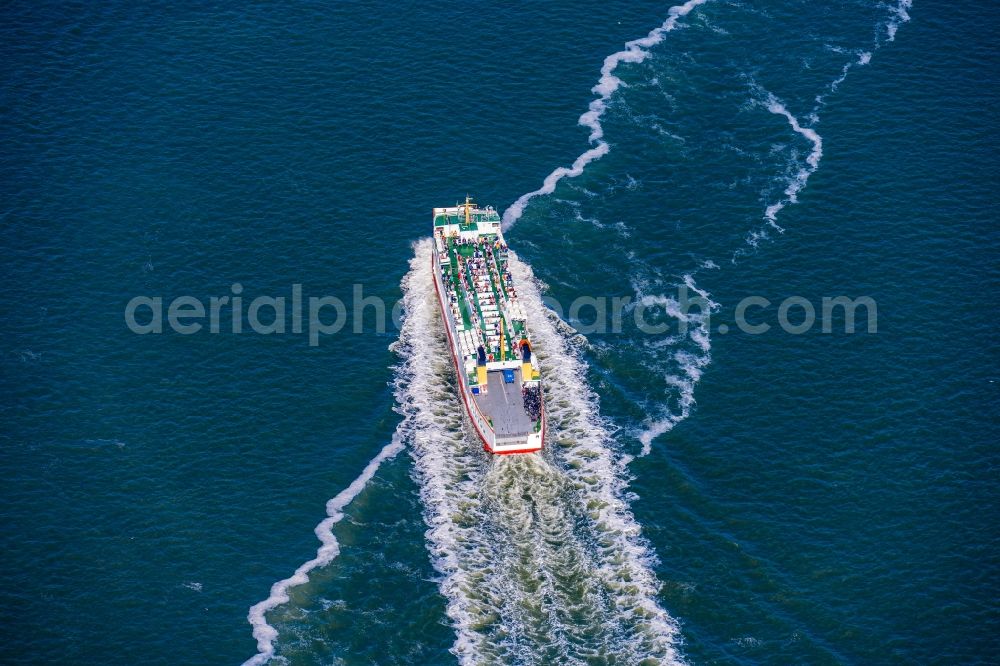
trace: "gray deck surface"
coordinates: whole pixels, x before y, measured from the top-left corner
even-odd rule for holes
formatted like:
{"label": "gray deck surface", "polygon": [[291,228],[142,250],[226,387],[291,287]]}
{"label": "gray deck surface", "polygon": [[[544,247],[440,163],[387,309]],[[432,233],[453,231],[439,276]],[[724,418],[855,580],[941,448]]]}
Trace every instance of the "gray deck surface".
{"label": "gray deck surface", "polygon": [[487,376],[488,393],[474,396],[481,411],[488,417],[492,418],[494,430],[498,436],[531,434],[534,429],[534,424],[525,411],[521,390],[521,369],[515,369],[515,382],[508,385],[504,383],[501,371],[490,371]]}

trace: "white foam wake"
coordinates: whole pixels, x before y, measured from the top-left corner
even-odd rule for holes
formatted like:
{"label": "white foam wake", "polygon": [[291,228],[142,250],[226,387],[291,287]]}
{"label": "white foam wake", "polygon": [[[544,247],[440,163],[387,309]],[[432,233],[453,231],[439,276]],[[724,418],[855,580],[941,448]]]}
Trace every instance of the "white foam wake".
{"label": "white foam wake", "polygon": [[456,631],[456,640],[452,650],[461,663],[474,663],[480,640],[476,631],[477,617],[489,615],[482,598],[474,593],[475,581],[485,576],[475,554],[487,548],[482,531],[483,515],[477,499],[485,472],[476,442],[466,440],[460,399],[455,390],[452,364],[446,345],[431,272],[431,242],[427,239],[416,244],[410,271],[402,281],[405,318],[395,350],[402,360],[397,370],[395,396],[409,433],[411,455],[415,460],[414,477],[419,485],[432,564],[441,576],[437,584],[447,600],[446,612]]}
{"label": "white foam wake", "polygon": [[658,437],[668,432],[689,416],[695,404],[694,390],[705,369],[711,362],[711,316],[719,310],[719,304],[713,301],[710,294],[697,286],[693,274],[684,274],[682,288],[695,294],[691,301],[697,305],[697,309],[685,308],[673,296],[643,293],[643,286],[632,280],[636,293],[636,302],[644,307],[658,306],[664,309],[666,314],[680,323],[684,334],[651,340],[644,340],[644,346],[656,351],[665,346],[670,346],[673,350],[666,360],[658,363],[667,389],[676,392],[676,405],[672,410],[667,402],[661,405],[649,405],[649,421],[637,436],[642,445],[640,457],[651,453],[652,442]]}
{"label": "white foam wake", "polygon": [[[838,88],[846,79],[852,67],[857,66],[863,66],[869,64],[873,55],[871,51],[856,51],[857,59],[846,62],[842,67],[841,74],[830,83],[824,91],[815,97],[816,104],[813,110],[808,116],[808,120],[814,125],[819,124],[819,117],[818,112],[825,104],[827,96],[836,92]],[[845,52],[845,50],[831,47],[831,50],[839,52]]]}
{"label": "white foam wake", "polygon": [[542,301],[530,270],[513,255],[510,262],[531,327],[531,334],[546,377],[547,447],[543,454],[492,457],[484,453],[462,414],[430,275],[430,242],[421,241],[403,284],[406,316],[398,347],[397,402],[407,424],[407,441],[424,510],[427,544],[456,637],[451,650],[460,663],[587,664],[602,655],[614,655],[625,663],[682,663],[676,647],[681,639],[676,622],[657,604],[658,583],[652,569],[654,560],[626,503],[627,459],[615,453],[610,430],[598,415],[597,400],[586,383],[585,368]]}
{"label": "white foam wake", "polygon": [[776,222],[777,215],[786,205],[797,203],[799,192],[806,187],[809,177],[818,169],[823,153],[823,145],[822,138],[814,129],[802,126],[797,118],[788,110],[783,102],[771,93],[768,93],[765,105],[768,111],[774,114],[782,116],[787,120],[793,131],[811,142],[812,148],[804,163],[790,179],[784,191],[784,198],[767,206],[765,210],[764,217],[768,224],[781,231]]}
{"label": "white foam wake", "polygon": [[[764,94],[764,100],[757,100],[770,112],[784,117],[794,132],[808,140],[813,145],[805,161],[789,176],[782,198],[767,205],[763,217],[765,226],[748,232],[746,243],[755,249],[761,241],[769,238],[768,226],[780,232],[784,231],[776,222],[777,216],[787,205],[797,203],[799,194],[806,186],[811,175],[818,169],[823,153],[823,140],[814,127],[820,122],[819,111],[825,106],[828,95],[835,93],[853,67],[869,65],[875,51],[881,47],[883,40],[881,34],[877,34],[871,49],[854,51],[855,59],[844,64],[839,75],[815,98],[816,105],[807,118],[813,127],[805,126],[789,111],[784,102],[772,93],[765,91],[758,86],[754,86],[755,94]],[[886,42],[893,42],[900,25],[911,20],[908,10],[912,8],[912,0],[901,0],[891,11],[890,16],[883,25]],[[746,252],[741,248],[734,253],[733,260]],[[844,50],[835,48],[839,53]]]}
{"label": "white foam wake", "polygon": [[548,175],[539,189],[524,194],[506,209],[503,215],[503,230],[508,229],[518,221],[529,201],[538,196],[551,194],[559,181],[566,177],[576,177],[582,174],[587,165],[610,152],[610,145],[603,140],[604,132],[600,119],[607,109],[611,97],[624,83],[614,73],[621,63],[642,63],[650,54],[649,49],[663,41],[665,35],[676,27],[678,20],[708,0],[689,0],[683,4],[671,7],[663,24],[653,30],[645,37],[627,42],[624,49],[606,57],[602,66],[600,79],[591,91],[600,96],[591,102],[587,112],[581,115],[578,122],[591,130],[588,141],[594,146],[578,156],[570,167],[559,167]]}
{"label": "white foam wake", "polygon": [[374,475],[383,462],[396,456],[405,447],[398,431],[393,438],[366,466],[362,472],[350,485],[328,501],[326,507],[327,517],[316,526],[315,533],[322,544],[317,551],[316,557],[300,565],[290,577],[277,582],[272,586],[269,597],[251,607],[248,614],[248,620],[253,628],[253,635],[257,641],[258,653],[245,662],[243,666],[257,666],[267,663],[275,654],[274,642],[278,634],[277,630],[266,621],[266,613],[290,601],[288,589],[307,583],[311,570],[328,565],[340,554],[339,544],[331,528],[344,518],[343,509],[357,497]]}
{"label": "white foam wake", "polygon": [[603,546],[596,564],[601,577],[614,593],[612,618],[622,624],[638,622],[637,635],[622,655],[634,655],[624,663],[639,663],[645,657],[656,663],[677,664],[684,663],[676,647],[681,643],[679,624],[656,602],[660,584],[652,570],[656,558],[641,535],[641,530],[625,500],[629,477],[627,466],[632,458],[618,453],[613,443],[613,429],[599,414],[599,400],[587,381],[585,364],[574,347],[575,336],[561,333],[562,321],[543,304],[537,282],[528,266],[513,256],[511,270],[518,282],[542,361],[546,370],[547,384],[555,399],[546,402],[551,442],[549,452],[577,488],[580,502],[587,508],[594,539]]}
{"label": "white foam wake", "polygon": [[894,41],[897,31],[901,24],[908,22],[910,18],[908,10],[912,8],[912,0],[900,0],[899,4],[894,8],[893,13],[886,25],[886,39],[890,42]]}

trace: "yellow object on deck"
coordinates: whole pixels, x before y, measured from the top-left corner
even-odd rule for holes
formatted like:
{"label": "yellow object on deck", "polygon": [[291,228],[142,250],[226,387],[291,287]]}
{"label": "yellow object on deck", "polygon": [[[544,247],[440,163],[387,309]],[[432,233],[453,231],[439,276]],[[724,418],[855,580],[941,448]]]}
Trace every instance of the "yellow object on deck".
{"label": "yellow object on deck", "polygon": [[522,362],[522,381],[530,381],[533,377],[533,368],[530,362]]}
{"label": "yellow object on deck", "polygon": [[487,367],[484,365],[477,365],[477,383],[481,386],[485,386],[487,383]]}

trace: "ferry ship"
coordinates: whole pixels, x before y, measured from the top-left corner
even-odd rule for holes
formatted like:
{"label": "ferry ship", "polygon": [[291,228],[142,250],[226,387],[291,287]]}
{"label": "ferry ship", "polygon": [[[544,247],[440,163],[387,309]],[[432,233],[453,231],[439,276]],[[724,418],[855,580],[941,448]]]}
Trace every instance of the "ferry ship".
{"label": "ferry ship", "polygon": [[496,454],[530,453],[541,449],[545,438],[545,426],[540,367],[532,351],[525,313],[508,266],[508,250],[501,231],[501,218],[493,207],[479,208],[467,196],[464,204],[433,209],[433,271],[435,286],[464,407],[486,451]]}

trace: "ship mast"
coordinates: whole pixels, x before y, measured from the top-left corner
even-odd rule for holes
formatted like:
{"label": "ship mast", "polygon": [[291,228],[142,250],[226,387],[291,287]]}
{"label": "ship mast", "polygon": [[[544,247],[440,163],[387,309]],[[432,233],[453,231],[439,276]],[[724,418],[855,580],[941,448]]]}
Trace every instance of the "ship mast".
{"label": "ship mast", "polygon": [[470,223],[471,217],[471,209],[472,203],[471,199],[467,194],[464,206],[465,210],[465,223],[467,227]]}

